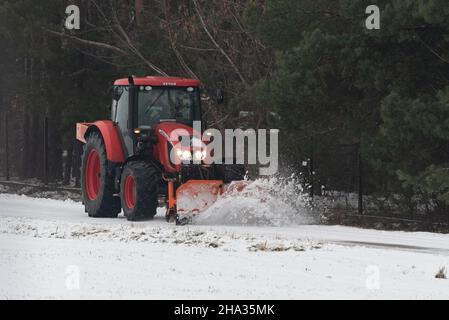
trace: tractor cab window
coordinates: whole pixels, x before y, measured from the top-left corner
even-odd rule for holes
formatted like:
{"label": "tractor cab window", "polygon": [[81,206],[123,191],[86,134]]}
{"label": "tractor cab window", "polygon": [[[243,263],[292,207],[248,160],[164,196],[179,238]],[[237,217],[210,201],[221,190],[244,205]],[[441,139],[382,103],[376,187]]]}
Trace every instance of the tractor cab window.
{"label": "tractor cab window", "polygon": [[115,122],[122,128],[127,128],[128,114],[128,100],[129,96],[128,89],[129,88],[123,87],[118,101],[116,106],[115,115]]}
{"label": "tractor cab window", "polygon": [[116,121],[117,110],[119,101],[125,89],[121,86],[114,86],[112,92],[112,98],[111,115],[111,119],[112,121]]}
{"label": "tractor cab window", "polygon": [[156,124],[165,120],[174,121],[192,125],[193,120],[197,120],[199,112],[199,94],[197,88],[189,87],[184,88],[176,87],[155,87],[147,86],[139,88],[138,107],[138,124],[140,128],[150,128]]}

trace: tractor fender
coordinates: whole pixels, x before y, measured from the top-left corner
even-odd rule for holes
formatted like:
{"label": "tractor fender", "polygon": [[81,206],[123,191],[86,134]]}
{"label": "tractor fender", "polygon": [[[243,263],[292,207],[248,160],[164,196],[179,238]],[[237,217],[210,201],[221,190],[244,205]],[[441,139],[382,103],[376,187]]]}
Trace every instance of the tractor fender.
{"label": "tractor fender", "polygon": [[[115,163],[125,163],[125,153],[123,148],[122,141],[118,128],[114,122],[110,120],[102,120],[92,123],[81,123],[77,124],[77,133],[79,131],[84,131],[83,137],[85,143],[85,140],[91,132],[96,131],[100,132],[104,141],[108,160]],[[82,127],[87,126],[85,130]],[[78,140],[83,140],[78,137]]]}

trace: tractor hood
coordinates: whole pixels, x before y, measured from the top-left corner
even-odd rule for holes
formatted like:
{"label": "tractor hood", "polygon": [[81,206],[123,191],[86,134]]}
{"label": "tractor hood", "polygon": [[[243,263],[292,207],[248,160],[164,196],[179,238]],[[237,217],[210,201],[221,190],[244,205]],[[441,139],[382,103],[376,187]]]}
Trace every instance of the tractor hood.
{"label": "tractor hood", "polygon": [[[165,171],[172,173],[179,172],[182,166],[174,164],[170,161],[170,150],[175,146],[180,148],[180,137],[190,136],[189,137],[195,136],[201,138],[201,133],[196,131],[191,127],[187,125],[181,123],[175,122],[163,122],[158,124],[154,127],[154,131],[158,139],[155,147],[153,153],[154,158],[158,160],[164,167]],[[184,146],[183,149],[187,151],[192,152],[190,146]]]}
{"label": "tractor hood", "polygon": [[154,128],[154,129],[159,138],[161,138],[167,140],[167,136],[172,138],[174,140],[173,143],[177,141],[179,136],[184,136],[187,134],[186,133],[191,136],[193,135],[193,128],[184,124],[176,122],[164,122],[157,124]]}

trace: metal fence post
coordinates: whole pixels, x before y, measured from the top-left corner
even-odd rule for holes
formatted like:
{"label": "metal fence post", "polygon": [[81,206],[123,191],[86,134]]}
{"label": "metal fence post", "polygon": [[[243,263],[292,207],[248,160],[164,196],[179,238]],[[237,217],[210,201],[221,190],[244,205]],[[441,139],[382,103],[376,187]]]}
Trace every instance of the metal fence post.
{"label": "metal fence post", "polygon": [[44,119],[44,127],[43,146],[44,150],[43,151],[43,176],[44,184],[47,185],[48,183],[48,118],[47,115]]}
{"label": "metal fence post", "polygon": [[5,178],[7,182],[10,178],[9,167],[9,146],[8,127],[8,119],[6,111],[4,113],[4,129],[5,149]]}
{"label": "metal fence post", "polygon": [[359,215],[363,215],[363,174],[362,159],[360,150],[360,146],[358,146],[358,151],[357,149],[358,157],[358,168],[359,172],[358,177],[358,213]]}
{"label": "metal fence post", "polygon": [[309,162],[309,170],[310,178],[309,182],[310,184],[309,195],[313,201],[314,195],[314,187],[315,183],[314,170],[315,170],[314,165],[314,158],[312,157],[310,157]]}

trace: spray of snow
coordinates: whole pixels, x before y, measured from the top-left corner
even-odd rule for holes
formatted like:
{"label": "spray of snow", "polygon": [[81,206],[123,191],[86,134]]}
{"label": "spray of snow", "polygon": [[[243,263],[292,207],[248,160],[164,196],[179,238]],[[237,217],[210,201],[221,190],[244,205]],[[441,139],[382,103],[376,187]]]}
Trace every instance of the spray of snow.
{"label": "spray of snow", "polygon": [[192,220],[194,224],[219,225],[243,225],[266,226],[286,226],[308,224],[316,222],[311,213],[310,200],[308,196],[304,193],[300,182],[293,176],[287,178],[275,177],[260,179],[247,183],[247,186],[242,190],[238,190],[231,187],[211,206]]}

